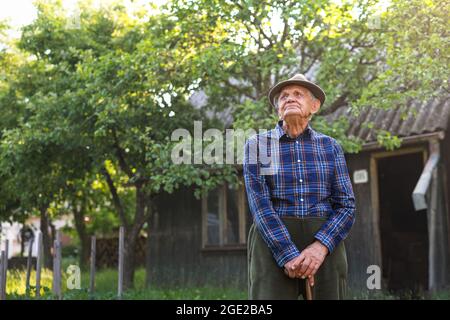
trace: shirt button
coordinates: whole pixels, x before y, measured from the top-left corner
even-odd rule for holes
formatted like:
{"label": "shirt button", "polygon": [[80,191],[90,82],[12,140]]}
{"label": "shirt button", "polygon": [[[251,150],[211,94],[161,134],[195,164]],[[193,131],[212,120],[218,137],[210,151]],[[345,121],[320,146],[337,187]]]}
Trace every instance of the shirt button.
{"label": "shirt button", "polygon": [[297,160],[298,163],[302,162],[300,161],[302,160]]}
{"label": "shirt button", "polygon": [[296,141],[296,145],[297,144],[300,142]]}
{"label": "shirt button", "polygon": [[299,200],[302,202],[305,200],[302,198]]}
{"label": "shirt button", "polygon": [[303,182],[303,180],[301,179],[299,179],[299,182]]}

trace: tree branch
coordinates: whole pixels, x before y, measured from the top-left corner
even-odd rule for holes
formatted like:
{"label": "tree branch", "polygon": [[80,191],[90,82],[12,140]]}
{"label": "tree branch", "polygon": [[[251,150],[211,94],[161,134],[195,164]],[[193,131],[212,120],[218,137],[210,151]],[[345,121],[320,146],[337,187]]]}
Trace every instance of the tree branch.
{"label": "tree branch", "polygon": [[[260,48],[270,49],[273,45],[273,40],[271,37],[267,36],[263,29],[261,25],[261,21],[259,20],[257,16],[257,12],[254,12],[250,11],[250,15],[253,19],[253,21],[251,21],[255,27],[259,30],[258,37],[259,41],[258,42]],[[269,45],[268,46],[264,46],[262,43],[261,34],[269,43]]]}
{"label": "tree branch", "polygon": [[312,59],[311,60],[310,64],[306,67],[307,68],[302,70],[302,72],[305,74],[309,71],[320,57],[321,56],[323,52],[323,48],[322,48],[318,50],[314,56],[310,56],[309,54],[305,53],[306,56]]}
{"label": "tree branch", "polygon": [[129,178],[132,178],[133,174],[131,170],[127,164],[125,160],[124,150],[120,147],[116,131],[113,127],[112,132],[114,141],[113,145],[116,150],[116,155],[118,159],[120,168],[127,174]]}
{"label": "tree branch", "polygon": [[282,47],[284,47],[284,44],[286,40],[288,35],[289,27],[287,19],[284,17],[283,16],[283,21],[284,25],[283,32],[281,38],[279,42],[281,43]]}
{"label": "tree branch", "polygon": [[[269,43],[270,44],[266,47],[263,48],[270,49],[273,45],[273,40],[264,33],[266,32],[264,32],[260,23],[258,23],[258,28],[260,32],[263,36]],[[256,19],[255,17],[255,21],[257,21]]]}
{"label": "tree branch", "polygon": [[244,27],[246,28],[248,33],[250,36],[255,42],[257,45],[259,42],[259,40],[253,36],[252,32],[250,28],[247,24],[243,23]]}
{"label": "tree branch", "polygon": [[257,99],[256,98],[250,94],[246,92],[244,88],[241,88],[235,85],[231,84],[229,78],[226,85],[235,90],[242,95],[243,95],[253,100]]}
{"label": "tree branch", "polygon": [[117,190],[111,177],[109,173],[105,167],[104,166],[101,170],[102,173],[105,177],[112,196],[114,205],[121,221],[126,230],[128,227],[128,223],[124,209],[117,192]]}
{"label": "tree branch", "polygon": [[145,222],[147,217],[146,214],[146,196],[144,192],[140,188],[136,188],[136,212],[131,230],[131,235],[137,238],[139,235],[139,233],[142,228],[142,226]]}
{"label": "tree branch", "polygon": [[323,109],[323,111],[319,113],[319,115],[324,116],[330,114],[334,112],[341,107],[346,105],[347,102],[346,99],[349,94],[349,92],[345,92],[331,104],[331,106],[325,109]]}

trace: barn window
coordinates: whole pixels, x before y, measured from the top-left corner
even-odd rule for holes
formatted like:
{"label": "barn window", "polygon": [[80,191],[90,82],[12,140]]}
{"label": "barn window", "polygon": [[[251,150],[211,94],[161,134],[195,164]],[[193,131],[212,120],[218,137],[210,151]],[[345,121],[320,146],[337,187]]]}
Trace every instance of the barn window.
{"label": "barn window", "polygon": [[231,187],[231,185],[225,184],[207,193],[209,194],[203,197],[202,202],[202,240],[203,248],[217,248],[221,247],[226,248],[240,247],[245,246],[246,242],[248,212],[247,211],[247,201],[245,191],[245,187],[242,185],[236,188]]}

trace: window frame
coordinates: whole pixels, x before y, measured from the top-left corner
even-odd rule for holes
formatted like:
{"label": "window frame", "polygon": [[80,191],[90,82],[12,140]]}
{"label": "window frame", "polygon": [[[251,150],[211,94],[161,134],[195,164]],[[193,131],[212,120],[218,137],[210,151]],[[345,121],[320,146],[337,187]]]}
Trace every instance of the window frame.
{"label": "window frame", "polygon": [[228,221],[227,203],[228,191],[228,184],[224,182],[217,190],[218,194],[219,220],[219,244],[208,244],[208,197],[209,193],[203,195],[201,200],[202,202],[202,243],[201,247],[202,251],[210,251],[225,250],[229,251],[246,249],[247,243],[247,221],[248,207],[246,199],[245,187],[243,183],[240,183],[237,190],[232,190],[237,194],[238,224],[238,242],[234,243],[228,243],[228,230],[229,226]]}

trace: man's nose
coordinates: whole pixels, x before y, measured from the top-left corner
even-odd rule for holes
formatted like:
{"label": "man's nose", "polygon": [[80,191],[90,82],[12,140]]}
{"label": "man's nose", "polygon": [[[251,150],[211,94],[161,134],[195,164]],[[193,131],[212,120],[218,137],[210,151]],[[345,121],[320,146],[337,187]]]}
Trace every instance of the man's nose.
{"label": "man's nose", "polygon": [[291,96],[287,98],[287,103],[293,102],[297,101],[292,97]]}

